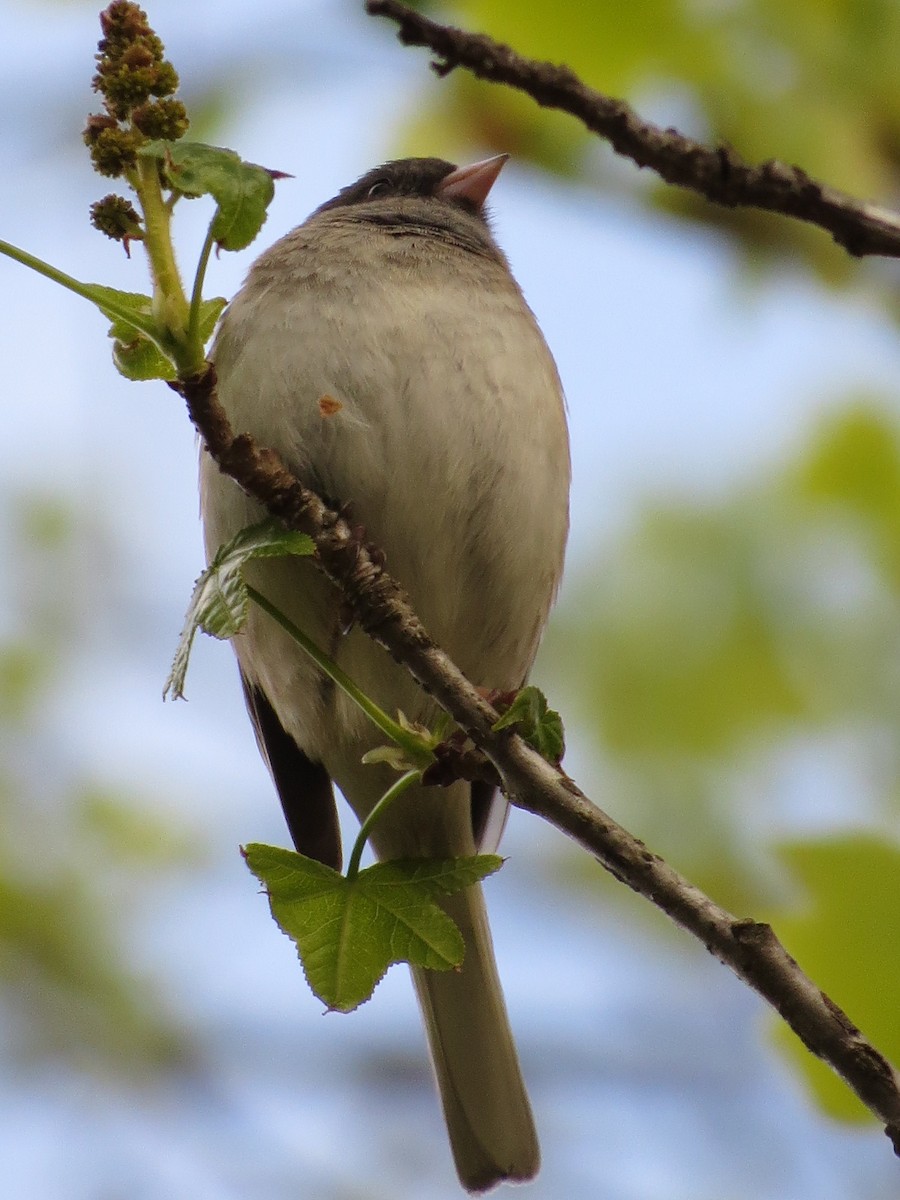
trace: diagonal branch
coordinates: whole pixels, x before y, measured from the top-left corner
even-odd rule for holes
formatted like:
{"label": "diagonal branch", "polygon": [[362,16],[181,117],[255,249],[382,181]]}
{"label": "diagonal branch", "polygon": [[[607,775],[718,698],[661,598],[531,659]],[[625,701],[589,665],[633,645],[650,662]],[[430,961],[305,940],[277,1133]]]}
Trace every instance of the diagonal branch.
{"label": "diagonal branch", "polygon": [[737,918],[722,909],[590,801],[561,770],[554,768],[509,730],[493,731],[498,714],[431,639],[398,585],[383,568],[384,555],[361,539],[342,516],[293,476],[275,450],[258,447],[247,433],[235,436],[217,398],[215,372],[211,365],[200,375],[172,385],[185,398],[192,421],[221,469],[290,528],[306,533],[315,541],[319,565],[341,590],[357,622],[415,677],[483,751],[499,772],[512,803],[549,821],[593,854],[610,873],[661,909],[761,995],[783,1018],[811,1051],[831,1065],[882,1124],[900,1156],[900,1077],[836,1005],[799,968],[768,925]]}
{"label": "diagonal branch", "polygon": [[900,214],[872,203],[859,200],[808,176],[802,169],[773,159],[751,166],[728,145],[706,146],[670,129],[663,129],[644,120],[624,101],[606,96],[585,85],[569,67],[529,58],[483,34],[474,34],[435,22],[395,0],[366,0],[366,12],[396,21],[401,43],[430,48],[437,57],[431,66],[441,77],[462,66],[479,78],[508,85],[530,95],[539,105],[568,112],[593,132],[609,141],[616,152],[631,159],[640,167],[649,167],[668,183],[698,192],[710,201],[728,207],[754,207],[790,216],[823,228],[852,256],[877,255],[900,258]]}

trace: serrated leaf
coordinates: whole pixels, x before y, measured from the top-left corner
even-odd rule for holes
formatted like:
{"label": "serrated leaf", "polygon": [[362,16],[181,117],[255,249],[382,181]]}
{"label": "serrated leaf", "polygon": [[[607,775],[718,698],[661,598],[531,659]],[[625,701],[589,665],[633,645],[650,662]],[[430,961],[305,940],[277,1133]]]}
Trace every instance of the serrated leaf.
{"label": "serrated leaf", "polygon": [[267,519],[243,530],[218,550],[211,563],[196,581],[172,665],[164,687],[163,697],[183,698],[185,678],[194,637],[198,628],[219,639],[230,638],[240,631],[246,619],[249,599],[241,571],[248,560],[256,558],[291,555],[306,556],[313,554],[316,546],[307,535],[286,529],[274,519]]}
{"label": "serrated leaf", "polygon": [[447,860],[397,860],[373,865],[350,880],[323,864],[290,851],[254,843],[243,851],[249,868],[266,889],[272,914],[279,927],[295,942],[308,983],[315,995],[334,1011],[350,1012],[368,999],[391,964],[401,962],[444,971],[461,965],[466,950],[460,931],[437,901],[481,880],[501,867],[503,860],[494,854]]}
{"label": "serrated leaf", "polygon": [[139,153],[160,162],[166,183],[175,191],[189,197],[211,194],[219,206],[211,228],[217,245],[226,250],[241,250],[254,240],[266,218],[266,210],[274,195],[274,181],[272,173],[258,165],[246,162],[234,151],[201,143],[155,141],[142,148]]}
{"label": "serrated leaf", "polygon": [[559,713],[549,708],[546,698],[540,690],[532,685],[520,690],[510,707],[492,728],[496,731],[509,727],[515,727],[517,732],[550,763],[557,765],[562,759],[565,749],[563,724]]}

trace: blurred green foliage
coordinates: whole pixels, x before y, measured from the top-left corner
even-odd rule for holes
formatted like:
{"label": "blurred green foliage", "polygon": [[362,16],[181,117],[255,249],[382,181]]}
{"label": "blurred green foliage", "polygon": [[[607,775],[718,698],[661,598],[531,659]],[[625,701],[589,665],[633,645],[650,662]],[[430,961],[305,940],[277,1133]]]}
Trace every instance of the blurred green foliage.
{"label": "blurred green foliage", "polygon": [[[792,910],[775,913],[778,931],[807,973],[831,996],[838,999],[872,1043],[896,1062],[900,1056],[900,1035],[897,1018],[900,1007],[900,903],[897,896],[900,877],[900,846],[869,834],[848,834],[827,839],[786,843],[779,848],[779,856],[802,890],[798,904]],[[832,1117],[862,1122],[870,1114],[829,1068],[809,1054],[781,1022],[772,1024],[777,1041],[801,1068],[819,1102]]]}
{"label": "blurred green foliage", "polygon": [[[896,948],[900,925],[900,847],[896,841],[900,783],[900,421],[872,399],[853,403],[829,416],[796,459],[717,504],[670,503],[647,509],[605,561],[595,565],[556,622],[551,653],[559,656],[575,715],[614,782],[604,790],[607,807],[717,899],[742,915],[767,913],[797,959],[894,1061],[900,1060],[900,973]],[[816,1094],[836,1115],[860,1115],[860,1107],[842,1084],[797,1044],[797,1054]]]}
{"label": "blurred green foliage", "polygon": [[[568,65],[597,90],[630,101],[645,117],[704,140],[727,142],[750,162],[778,157],[851,194],[888,203],[900,190],[900,7],[896,0],[736,0],[730,3],[696,3],[691,0],[594,0],[589,4],[560,4],[550,0],[455,0],[440,7],[439,17],[474,31],[485,32],[527,55]],[[430,90],[431,104],[418,114],[407,138],[408,148],[427,154],[435,144],[461,145],[468,141],[526,158],[568,178],[613,189],[729,235],[755,269],[788,256],[802,260],[822,278],[835,283],[857,278],[861,269],[818,230],[754,210],[717,208],[687,191],[661,186],[651,173],[622,168],[574,119],[542,109],[520,93],[479,82],[460,69]],[[897,310],[898,290],[885,279],[884,300]]]}
{"label": "blurred green foliage", "polygon": [[131,799],[86,778],[68,755],[50,720],[79,640],[86,635],[94,607],[81,582],[61,589],[60,579],[79,580],[103,535],[57,497],[6,495],[2,506],[4,554],[17,568],[4,591],[4,633],[0,641],[0,1004],[19,1066],[37,1058],[64,1057],[93,1072],[133,1076],[190,1062],[182,1031],[134,968],[122,925],[143,869],[167,867],[184,860],[185,845],[169,822],[144,811]]}
{"label": "blurred green foliage", "polygon": [[786,724],[817,724],[858,713],[900,716],[900,683],[892,657],[885,654],[900,608],[900,442],[892,420],[879,407],[859,404],[836,414],[816,434],[797,462],[715,506],[669,504],[647,510],[599,579],[592,576],[579,609],[590,623],[578,632],[592,644],[582,682],[591,711],[601,713],[602,741],[613,753],[632,757],[687,754],[725,757]]}

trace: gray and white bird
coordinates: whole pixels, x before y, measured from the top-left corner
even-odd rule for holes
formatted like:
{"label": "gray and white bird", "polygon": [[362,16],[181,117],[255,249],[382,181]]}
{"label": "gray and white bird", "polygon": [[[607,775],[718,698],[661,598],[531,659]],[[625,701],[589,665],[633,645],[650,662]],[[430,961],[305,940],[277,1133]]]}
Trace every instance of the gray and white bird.
{"label": "gray and white bird", "polygon": [[[235,429],[279,450],[299,478],[331,500],[347,502],[432,635],[475,685],[490,689],[517,690],[528,676],[561,576],[568,523],[569,457],[563,394],[553,358],[485,218],[484,202],[507,157],[503,155],[461,168],[435,158],[389,161],[346,188],[258,258],[223,318],[214,349],[219,397]],[[538,1143],[499,982],[481,888],[475,885],[445,902],[466,941],[465,962],[458,972],[412,970],[460,1182],[472,1192],[535,1175],[539,1165]],[[266,614],[255,608],[235,646],[249,711],[297,850],[338,868],[341,852],[332,783],[336,784],[362,820],[395,777],[386,766],[363,766],[362,756],[384,738]],[[399,665],[357,628],[345,633],[340,594],[307,560],[278,559],[253,562],[247,576],[386,710],[428,724],[437,708]],[[461,856],[495,848],[507,803],[486,786],[459,782],[448,788],[415,788],[400,799],[373,832],[380,858]],[[262,516],[258,506],[203,453],[200,489],[207,553]]]}

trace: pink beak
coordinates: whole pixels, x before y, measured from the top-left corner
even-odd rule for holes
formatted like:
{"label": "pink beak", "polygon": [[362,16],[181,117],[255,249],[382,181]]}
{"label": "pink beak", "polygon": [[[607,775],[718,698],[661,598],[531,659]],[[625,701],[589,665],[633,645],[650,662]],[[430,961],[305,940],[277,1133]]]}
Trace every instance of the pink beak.
{"label": "pink beak", "polygon": [[455,199],[466,199],[480,207],[484,204],[491,189],[510,155],[504,153],[466,166],[458,167],[443,179],[437,189],[435,195]]}

